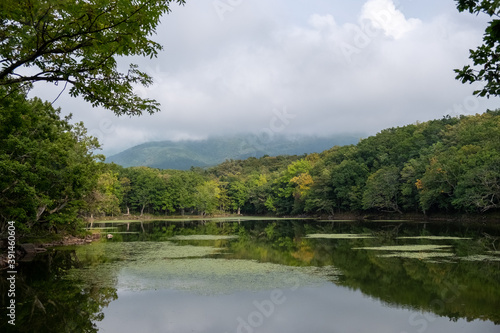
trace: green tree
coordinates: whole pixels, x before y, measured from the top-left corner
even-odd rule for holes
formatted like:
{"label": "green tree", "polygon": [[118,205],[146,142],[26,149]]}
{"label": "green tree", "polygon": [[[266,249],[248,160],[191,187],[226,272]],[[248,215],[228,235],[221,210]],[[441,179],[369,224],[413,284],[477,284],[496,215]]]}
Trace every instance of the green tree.
{"label": "green tree", "polygon": [[498,176],[497,160],[500,153],[500,115],[498,111],[490,111],[480,115],[463,117],[460,122],[448,128],[443,136],[443,141],[433,146],[430,155],[429,162],[424,174],[416,183],[419,193],[421,207],[425,212],[433,208],[443,210],[457,209],[463,211],[485,211],[497,207],[497,185],[496,180]]}
{"label": "green tree", "polygon": [[483,149],[480,148],[475,154],[470,155],[463,161],[466,169],[459,179],[456,186],[452,203],[456,208],[468,211],[476,211],[485,212],[492,209],[496,209],[500,208],[500,152]]}
{"label": "green tree", "polygon": [[219,201],[220,193],[219,183],[215,180],[209,180],[200,185],[196,186],[196,192],[194,198],[195,206],[199,212],[203,215],[209,214],[213,214],[217,210]]}
{"label": "green tree", "polygon": [[333,189],[331,179],[331,173],[330,169],[326,167],[322,160],[320,160],[314,169],[315,174],[313,176],[314,181],[306,201],[304,209],[307,212],[311,212],[326,213],[333,216],[335,205]]}
{"label": "green tree", "polygon": [[[3,224],[8,220],[14,220],[27,229],[43,224],[49,227],[75,227],[78,211],[83,208],[84,199],[96,185],[99,167],[96,162],[101,158],[92,153],[99,147],[97,140],[87,136],[86,131],[82,124],[71,125],[68,118],[60,119],[60,110],[54,109],[51,105],[36,98],[30,100],[20,91],[14,91],[0,99],[0,175],[0,220]],[[0,86],[0,93],[6,93],[6,89]]]}
{"label": "green tree", "polygon": [[384,167],[371,174],[368,178],[365,191],[363,195],[363,209],[377,208],[385,211],[402,213],[399,207],[398,203],[399,185],[400,177],[398,168],[394,166],[387,167]]}
{"label": "green tree", "polygon": [[488,25],[483,36],[483,44],[475,50],[470,50],[470,55],[469,57],[472,61],[474,67],[467,65],[460,69],[454,69],[457,74],[456,78],[464,83],[483,82],[484,87],[473,92],[480,96],[500,96],[500,21],[498,18],[500,14],[500,4],[498,1],[484,0],[456,0],[458,10],[462,12],[466,11],[477,14],[483,13],[491,17],[496,17]]}
{"label": "green tree", "polygon": [[2,0],[0,7],[0,85],[7,86],[22,84],[29,85],[38,81],[71,83],[71,87],[69,91],[72,96],[80,95],[94,106],[102,106],[113,111],[117,114],[137,115],[145,111],[151,113],[159,111],[159,105],[156,101],[139,97],[133,90],[134,83],[149,86],[152,82],[152,78],[139,70],[137,65],[131,64],[126,72],[122,72],[118,69],[117,58],[125,56],[136,56],[155,57],[163,47],[149,37],[154,33],[162,15],[169,12],[171,3],[184,4],[184,0],[88,1],[64,0],[60,1],[44,0],[35,1],[27,0]]}
{"label": "green tree", "polygon": [[121,188],[121,184],[118,178],[118,174],[111,171],[106,171],[101,173],[100,172],[96,187],[86,199],[88,208],[91,214],[91,218],[94,215],[120,215],[120,206],[123,196]]}
{"label": "green tree", "polygon": [[[294,212],[297,213],[304,208],[305,202],[305,197],[300,194],[304,194],[309,190],[312,183],[312,179],[310,175],[310,171],[312,168],[312,163],[307,159],[302,159],[291,163],[280,175],[280,176],[273,184],[273,188],[275,195],[272,202],[274,207],[276,207],[278,214],[282,215]],[[302,190],[300,187],[302,184]]]}
{"label": "green tree", "polygon": [[122,197],[121,204],[123,206],[125,206],[126,210],[126,215],[130,215],[130,199],[131,183],[129,178],[127,177],[121,177],[119,178]]}
{"label": "green tree", "polygon": [[275,211],[276,209],[272,203],[271,192],[272,179],[268,175],[255,173],[252,174],[247,182],[247,187],[249,192],[248,197],[248,201],[251,207],[250,211],[253,213],[260,214],[266,213],[268,211]]}
{"label": "green tree", "polygon": [[246,186],[243,182],[239,181],[234,181],[229,184],[229,186],[228,193],[231,201],[232,209],[237,212],[239,216],[241,212],[241,207],[245,204],[248,199],[248,190]]}
{"label": "green tree", "polygon": [[406,210],[413,210],[418,212],[420,207],[420,197],[418,189],[416,185],[417,183],[422,177],[425,172],[426,165],[427,159],[423,156],[418,159],[412,159],[407,162],[401,171],[401,196],[402,208]]}
{"label": "green tree", "polygon": [[334,191],[334,195],[338,203],[338,208],[345,210],[358,210],[362,208],[362,199],[364,187],[368,174],[368,168],[362,163],[351,160],[343,160],[340,164],[333,167],[331,173],[331,180]]}
{"label": "green tree", "polygon": [[132,204],[140,210],[141,217],[144,213],[145,208],[151,206],[155,210],[161,206],[161,196],[164,185],[159,176],[158,170],[153,169],[146,167],[135,167],[130,170],[131,187],[132,187],[130,196]]}
{"label": "green tree", "polygon": [[203,183],[204,179],[198,172],[190,171],[167,170],[166,172],[169,176],[167,183],[167,189],[170,202],[175,211],[179,211],[183,216],[186,209],[192,208],[195,204],[194,200],[195,200],[196,187]]}

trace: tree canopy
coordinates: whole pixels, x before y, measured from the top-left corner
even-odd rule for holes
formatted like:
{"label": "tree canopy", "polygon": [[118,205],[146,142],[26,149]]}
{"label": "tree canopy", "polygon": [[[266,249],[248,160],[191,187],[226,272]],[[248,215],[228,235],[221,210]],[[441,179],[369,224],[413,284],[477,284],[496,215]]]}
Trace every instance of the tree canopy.
{"label": "tree canopy", "polygon": [[[97,162],[100,158],[92,152],[99,147],[97,140],[87,135],[82,123],[70,124],[69,117],[61,120],[59,116],[60,111],[53,108],[50,103],[44,102],[37,98],[27,99],[25,94],[16,90],[0,101],[0,226],[11,220],[19,221],[18,227],[28,230],[41,224],[48,223],[49,228],[75,224],[79,211],[84,207],[84,200],[96,185],[99,169]],[[0,93],[5,93],[5,89],[0,86]]]}
{"label": "tree canopy", "polygon": [[38,81],[71,83],[71,87],[69,91],[72,96],[81,96],[94,106],[101,106],[111,110],[118,115],[139,115],[143,112],[153,113],[159,110],[159,103],[154,100],[139,97],[134,91],[133,84],[149,86],[153,79],[132,63],[124,73],[118,69],[117,58],[121,56],[134,56],[155,57],[163,47],[151,39],[162,15],[169,12],[171,3],[184,4],[184,0],[97,0],[89,1],[67,0],[58,1],[46,0],[3,0],[0,5],[0,86],[29,86]]}
{"label": "tree canopy", "polygon": [[[245,160],[230,160],[209,169],[194,168],[188,171],[154,169],[143,167],[120,168],[115,165],[108,165],[112,170],[100,182],[113,179],[114,185],[100,191],[95,214],[112,214],[109,203],[118,203],[123,212],[158,214],[222,214],[227,213],[288,215],[317,214],[334,216],[339,213],[372,214],[385,213],[423,213],[429,215],[443,212],[451,214],[496,212],[500,209],[500,111],[488,111],[483,114],[468,116],[450,117],[399,127],[385,129],[375,135],[362,140],[357,145],[337,146],[321,153],[298,156],[252,157]],[[130,189],[127,196],[115,195],[119,200],[108,194],[125,181],[130,183]]]}
{"label": "tree canopy", "polygon": [[496,96],[500,95],[500,19],[498,19],[500,12],[500,2],[488,0],[456,0],[457,4],[457,9],[461,12],[466,11],[477,14],[483,13],[491,17],[496,17],[488,25],[483,36],[483,45],[479,46],[476,50],[470,50],[470,54],[469,58],[473,61],[473,66],[467,65],[460,69],[454,69],[457,74],[456,78],[464,83],[470,83],[479,82],[484,83],[484,87],[475,91],[474,94],[483,97]]}

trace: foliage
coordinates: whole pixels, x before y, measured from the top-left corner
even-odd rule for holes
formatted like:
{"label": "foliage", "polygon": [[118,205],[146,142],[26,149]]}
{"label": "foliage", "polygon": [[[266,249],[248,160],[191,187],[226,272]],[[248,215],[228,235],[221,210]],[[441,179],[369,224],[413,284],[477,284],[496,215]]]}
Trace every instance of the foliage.
{"label": "foliage", "polygon": [[[0,219],[3,226],[7,220],[16,220],[20,228],[30,229],[45,224],[49,228],[72,227],[79,211],[84,205],[83,199],[95,188],[99,175],[97,161],[100,157],[93,154],[93,150],[98,149],[98,143],[94,138],[88,137],[82,123],[69,124],[70,117],[61,120],[59,116],[60,110],[56,110],[48,103],[36,98],[30,100],[20,91],[15,91],[0,100],[0,180]],[[0,87],[1,94],[7,90]]]}
{"label": "foliage", "polygon": [[121,211],[120,208],[120,203],[123,199],[122,185],[127,181],[120,182],[118,178],[118,173],[111,171],[104,171],[98,176],[97,185],[92,192],[86,199],[88,212],[92,215],[119,215]]}
{"label": "foliage", "polygon": [[499,209],[500,149],[500,111],[488,111],[482,115],[451,117],[384,130],[374,136],[361,140],[358,144],[332,148],[319,154],[254,158],[243,160],[229,160],[215,167],[206,170],[194,168],[188,171],[172,170],[161,170],[142,167],[121,168],[115,166],[110,172],[118,175],[114,182],[118,188],[128,188],[119,184],[130,184],[130,189],[118,195],[122,209],[129,205],[133,212],[160,214],[189,212],[203,214],[226,213],[296,215],[307,213],[333,215],[339,212],[423,212],[428,215],[437,212],[466,212],[481,213]]}
{"label": "foliage", "polygon": [[[123,168],[114,164],[99,165],[90,151],[93,141],[85,136],[85,132],[81,125],[71,126],[65,121],[56,121],[61,127],[60,131],[41,120],[42,111],[34,114],[30,108],[20,113],[2,113],[4,127],[2,131],[4,152],[2,159],[3,219],[29,220],[28,227],[37,223],[37,211],[43,212],[39,220],[58,226],[75,219],[79,210],[85,217],[94,216],[128,214],[195,214],[208,215],[229,213],[286,215],[317,214],[333,215],[344,212],[414,212],[483,213],[500,209],[500,111],[492,111],[472,116],[452,117],[385,130],[354,145],[332,148],[319,154],[311,154],[303,157],[287,156],[252,158],[245,160],[231,160],[210,169],[193,168],[187,171],[154,169],[146,167]],[[3,102],[16,103],[15,110],[31,105],[56,117],[56,111],[37,100],[29,101],[12,95]],[[34,118],[40,125],[23,127],[22,123]],[[27,128],[38,128],[44,128],[30,137],[26,134]],[[19,134],[8,136],[12,128],[18,128]],[[31,168],[24,162],[29,156],[34,164]],[[48,153],[37,150],[41,145]]]}
{"label": "foliage", "polygon": [[[496,96],[500,95],[500,78],[499,74],[500,70],[500,19],[492,19],[487,27],[483,36],[483,44],[479,46],[476,50],[470,50],[470,54],[469,58],[473,61],[473,66],[467,65],[460,69],[454,69],[457,74],[456,78],[464,83],[483,82],[485,86],[475,91],[474,94],[483,97]],[[498,17],[500,13],[500,4],[498,1],[482,0],[456,0],[458,10],[461,12],[466,11],[477,14],[483,13],[491,17]]]}
{"label": "foliage", "polygon": [[[169,12],[171,0],[103,1],[82,2],[73,0],[55,1],[3,0],[0,9],[1,18],[0,33],[0,85],[7,86],[22,84],[29,86],[34,82],[43,81],[55,83],[64,82],[72,85],[69,91],[72,96],[81,96],[94,106],[102,106],[118,114],[139,115],[145,111],[151,113],[159,111],[159,105],[156,101],[139,97],[133,90],[133,84],[151,85],[152,78],[139,70],[137,65],[131,64],[126,72],[118,70],[118,57],[135,56],[155,57],[163,47],[149,37],[154,33],[162,15]],[[180,4],[184,4],[184,0],[174,0]]]}
{"label": "foliage", "polygon": [[238,216],[239,215],[241,210],[241,207],[245,204],[248,199],[248,189],[244,183],[240,181],[235,181],[230,183],[229,188],[228,194],[230,198],[232,198],[231,204],[232,206],[233,211],[237,211]]}
{"label": "foliage", "polygon": [[384,167],[378,170],[369,176],[366,183],[366,188],[363,197],[363,209],[377,208],[394,212],[402,213],[398,204],[399,185],[400,179],[398,167],[393,166],[391,167]]}
{"label": "foliage", "polygon": [[220,195],[221,191],[219,187],[219,183],[214,180],[209,180],[201,184],[196,187],[196,192],[194,198],[194,204],[197,209],[202,215],[211,214],[215,213],[218,207],[218,200],[220,199]]}

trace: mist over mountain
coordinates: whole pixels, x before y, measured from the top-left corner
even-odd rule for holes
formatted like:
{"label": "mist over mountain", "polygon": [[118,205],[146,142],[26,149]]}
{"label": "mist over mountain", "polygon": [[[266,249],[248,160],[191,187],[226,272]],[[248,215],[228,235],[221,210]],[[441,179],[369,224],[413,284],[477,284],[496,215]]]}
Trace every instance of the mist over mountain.
{"label": "mist over mountain", "polygon": [[213,137],[203,140],[164,141],[150,142],[135,146],[124,151],[106,158],[107,163],[113,162],[125,167],[138,166],[145,166],[162,169],[171,169],[186,170],[192,167],[204,167],[213,166],[223,162],[228,159],[245,159],[251,157],[261,157],[265,155],[273,156],[282,155],[298,155],[324,151],[336,145],[356,144],[365,135],[359,134],[342,134],[325,137],[307,136],[295,136],[275,135],[271,137],[264,135],[243,134],[234,136],[221,136]]}

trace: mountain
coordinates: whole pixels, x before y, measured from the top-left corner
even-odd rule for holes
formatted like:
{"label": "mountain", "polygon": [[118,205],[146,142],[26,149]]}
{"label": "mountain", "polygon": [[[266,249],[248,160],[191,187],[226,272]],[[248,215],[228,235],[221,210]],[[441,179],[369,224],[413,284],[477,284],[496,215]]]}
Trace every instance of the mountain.
{"label": "mountain", "polygon": [[173,169],[186,170],[192,167],[204,167],[213,166],[223,162],[228,159],[245,159],[249,157],[261,157],[265,155],[275,156],[280,155],[299,155],[307,153],[321,152],[337,145],[356,144],[363,135],[353,134],[336,135],[327,137],[305,136],[297,136],[293,137],[282,135],[275,135],[271,137],[247,134],[245,135],[211,137],[205,140],[163,141],[145,143],[128,149],[115,155],[109,156],[105,161],[109,163],[113,162],[125,167],[136,166],[147,166],[162,169]]}

